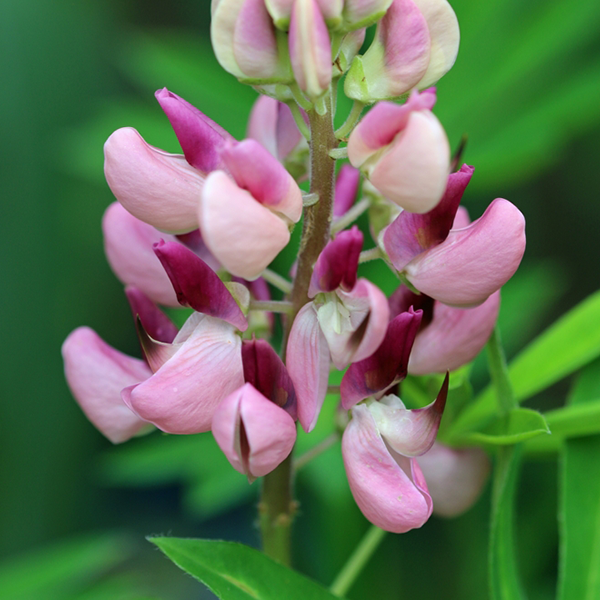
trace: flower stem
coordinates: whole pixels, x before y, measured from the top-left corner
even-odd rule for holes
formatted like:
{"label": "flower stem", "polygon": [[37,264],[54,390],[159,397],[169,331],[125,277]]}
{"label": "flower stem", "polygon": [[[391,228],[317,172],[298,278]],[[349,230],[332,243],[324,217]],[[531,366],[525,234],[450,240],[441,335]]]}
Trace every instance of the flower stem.
{"label": "flower stem", "polygon": [[379,247],[375,247],[368,250],[361,252],[359,258],[359,262],[360,264],[381,258],[382,258],[381,251]]}
{"label": "flower stem", "polygon": [[334,221],[332,228],[332,233],[336,233],[344,229],[350,225],[362,215],[370,206],[371,201],[367,198],[363,198],[353,206],[344,214]]}
{"label": "flower stem", "polygon": [[363,110],[365,105],[361,102],[355,100],[352,108],[345,122],[335,133],[336,137],[341,140],[345,139],[352,130],[358,121]]}
{"label": "flower stem", "polygon": [[254,300],[250,302],[249,310],[273,312],[276,313],[286,313],[290,311],[292,307],[292,303],[285,301],[264,301]]}
{"label": "flower stem", "polygon": [[[285,323],[282,357],[285,362],[285,351],[290,330],[297,313],[308,301],[308,289],[314,264],[318,256],[330,238],[330,229],[334,192],[334,175],[335,161],[329,157],[329,151],[339,144],[334,135],[331,110],[322,115],[315,110],[308,111],[311,133],[310,149],[311,155],[311,178],[310,193],[318,194],[319,202],[304,209],[303,230],[299,249],[297,270],[290,296],[292,306]],[[293,498],[292,460],[291,455],[273,471],[264,477],[261,498],[259,503],[260,527],[264,553],[284,565],[291,565],[291,527],[296,508]]]}
{"label": "flower stem", "polygon": [[387,532],[373,525],[372,525],[358,545],[330,587],[330,591],[335,595],[339,597],[343,597],[351,587],[362,570],[380,544]]}
{"label": "flower stem", "polygon": [[499,413],[502,415],[508,414],[512,409],[517,408],[518,404],[515,398],[511,383],[509,378],[505,355],[501,342],[499,331],[497,325],[489,339],[487,345],[489,369],[493,385],[496,391]]}
{"label": "flower stem", "polygon": [[262,274],[263,279],[278,289],[286,294],[290,293],[292,289],[292,283],[277,273],[269,269],[265,269]]}

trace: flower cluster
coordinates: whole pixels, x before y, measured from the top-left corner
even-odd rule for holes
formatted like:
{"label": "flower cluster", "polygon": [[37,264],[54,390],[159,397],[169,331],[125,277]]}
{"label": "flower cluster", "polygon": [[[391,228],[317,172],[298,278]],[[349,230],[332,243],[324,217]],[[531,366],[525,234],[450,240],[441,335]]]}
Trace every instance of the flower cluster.
{"label": "flower cluster", "polygon": [[[87,416],[114,444],[155,428],[173,434],[211,432],[233,467],[251,480],[268,474],[290,456],[296,439],[296,420],[307,433],[314,428],[327,393],[331,368],[345,370],[339,389],[341,407],[351,416],[342,438],[342,452],[352,494],[365,516],[380,528],[400,533],[422,525],[435,509],[441,515],[456,515],[473,503],[487,475],[487,458],[481,451],[449,449],[435,442],[449,391],[449,373],[472,360],[488,340],[499,312],[500,288],[516,271],[525,250],[524,217],[512,203],[498,198],[472,223],[460,202],[474,171],[470,165],[451,173],[450,143],[433,111],[437,93],[430,86],[454,64],[460,35],[455,15],[446,0],[213,0],[211,33],[216,56],[224,68],[262,93],[251,112],[247,139],[239,141],[189,103],[164,88],[155,94],[178,138],[183,154],[173,155],[151,146],[131,127],[114,132],[105,144],[105,175],[117,202],[107,208],[103,222],[105,249],[111,267],[126,287],[144,359],[121,355],[87,327],[75,330],[62,345],[67,382]],[[388,206],[371,225],[378,254],[402,283],[389,298],[374,284],[357,273],[363,254],[364,233],[353,222],[363,211],[375,206]],[[406,376],[446,374],[436,399],[425,407],[408,409],[397,394]],[[291,231],[304,215],[304,230],[292,282],[269,270],[270,263],[289,244]],[[356,105],[337,137],[347,144],[347,154],[333,135],[333,89],[345,74],[344,91]],[[349,164],[339,167],[336,181],[324,180],[316,166],[348,155]],[[157,305],[193,309],[179,331]],[[277,313],[283,314],[284,350],[280,358],[271,343]],[[305,142],[327,124],[330,146]],[[367,25],[377,26],[370,48],[360,55]],[[314,257],[307,278],[301,270],[309,250]],[[299,187],[309,174],[312,178],[309,195]],[[283,293],[283,300],[271,300],[273,287]],[[363,200],[354,204],[363,177]],[[357,124],[364,105],[375,104]],[[317,229],[315,214],[327,215]]]}

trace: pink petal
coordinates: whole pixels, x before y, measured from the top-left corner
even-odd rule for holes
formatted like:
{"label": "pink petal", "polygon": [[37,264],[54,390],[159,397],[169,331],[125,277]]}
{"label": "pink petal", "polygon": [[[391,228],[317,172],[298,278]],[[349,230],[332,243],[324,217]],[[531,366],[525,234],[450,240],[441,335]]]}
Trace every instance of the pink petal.
{"label": "pink petal", "polygon": [[125,292],[131,308],[134,318],[139,317],[147,333],[155,340],[165,343],[171,343],[175,338],[178,332],[177,328],[167,316],[139,289],[132,286],[127,286]]}
{"label": "pink petal", "polygon": [[259,142],[250,139],[227,146],[222,154],[225,165],[239,187],[249,192],[254,199],[274,211],[283,215],[295,223],[300,219],[302,212],[302,193],[295,181],[279,161],[272,156]]}
{"label": "pink petal", "polygon": [[235,24],[233,39],[233,54],[238,65],[245,78],[264,80],[270,80],[285,79],[286,74],[282,63],[279,58],[279,54],[274,26],[265,6],[264,0],[245,0],[242,6]]}
{"label": "pink petal", "polygon": [[418,84],[418,88],[423,89],[429,87],[439,80],[453,65],[457,56],[460,38],[459,25],[455,14],[449,3],[445,0],[413,0],[425,18],[427,23],[431,42],[431,50],[429,64],[426,72]]}
{"label": "pink petal", "polygon": [[71,391],[90,421],[113,443],[121,443],[133,437],[149,425],[141,419],[124,404],[121,398],[121,390],[126,387],[144,381],[153,374],[143,361],[124,355],[108,345],[93,331],[85,326],[73,331],[67,338],[62,347],[62,353],[65,366],[65,375]]}
{"label": "pink petal", "polygon": [[275,257],[289,242],[290,236],[287,226],[284,221],[254,199],[249,192],[238,187],[224,172],[217,171],[208,176],[200,204],[199,215],[203,237],[212,253],[231,274],[251,280],[257,278]]}
{"label": "pink petal", "polygon": [[297,401],[294,386],[286,368],[281,359],[266,340],[244,340],[242,344],[242,358],[244,370],[244,378],[246,382],[251,384],[259,392],[269,400],[286,411],[293,419],[297,419]]}
{"label": "pink petal", "polygon": [[141,221],[129,213],[119,203],[115,202],[108,207],[103,217],[102,224],[105,252],[109,263],[112,269],[122,283],[134,286],[141,290],[152,300],[157,303],[169,306],[178,306],[177,298],[170,281],[162,266],[152,250],[152,246],[162,238],[172,240],[176,239],[166,234],[162,234],[153,227]]}
{"label": "pink petal", "polygon": [[346,78],[344,89],[347,96],[361,101],[372,102],[401,96],[413,88],[425,75],[430,59],[430,35],[425,18],[412,0],[393,0],[384,17],[379,21],[373,43],[364,55],[355,59]]}
{"label": "pink petal", "polygon": [[181,146],[188,163],[200,171],[205,173],[222,168],[219,152],[226,142],[234,139],[230,134],[192,105],[175,94],[164,88],[155,92],[155,97],[169,119]]}
{"label": "pink petal", "polygon": [[148,145],[134,128],[123,128],[114,132],[105,143],[105,174],[108,184],[116,198],[133,216],[161,230],[177,233],[190,231],[198,227],[197,207],[204,182],[204,174],[190,166],[183,156],[170,154]]}
{"label": "pink petal", "polygon": [[350,162],[353,166],[359,168],[374,154],[384,147],[392,143],[395,137],[406,128],[410,115],[415,111],[431,110],[436,102],[436,94],[433,88],[420,93],[414,91],[402,106],[391,102],[379,102],[362,118],[349,137],[348,146],[348,154]]}
{"label": "pink petal", "polygon": [[329,376],[329,351],[327,343],[319,325],[314,307],[312,302],[307,304],[300,310],[293,323],[287,345],[286,362],[288,372],[293,382],[296,393],[298,406],[298,418],[304,430],[308,433],[314,428],[326,394]]}
{"label": "pink petal", "polygon": [[308,295],[312,299],[318,292],[331,292],[340,287],[345,290],[349,291],[353,289],[356,283],[359,258],[363,243],[363,235],[356,225],[350,229],[339,233],[334,240],[329,241],[319,256],[315,264],[311,278]]}
{"label": "pink petal", "polygon": [[211,27],[210,32],[212,45],[217,59],[221,66],[227,71],[236,77],[241,78],[245,77],[244,73],[238,64],[235,54],[234,36],[237,23],[241,12],[247,0],[220,0],[211,2]]}
{"label": "pink petal", "polygon": [[460,307],[477,306],[509,280],[517,269],[525,250],[525,220],[522,214],[513,204],[503,199],[495,199],[482,216],[466,228],[451,231],[447,239],[441,244],[419,255],[405,267],[406,277],[418,290],[448,305]]}
{"label": "pink petal", "polygon": [[344,215],[351,207],[355,200],[360,180],[360,172],[350,164],[344,164],[338,173],[335,186],[335,196],[333,212],[334,218]]}
{"label": "pink petal", "polygon": [[211,317],[200,315],[197,324],[186,340],[174,339],[175,343],[184,341],[178,351],[148,380],[133,388],[124,391],[123,400],[140,416],[168,433],[189,434],[209,431],[216,405],[225,397],[243,385],[243,370],[241,358],[241,340],[232,326]]}
{"label": "pink petal", "polygon": [[246,384],[225,398],[215,412],[212,429],[215,439],[234,468],[240,472],[246,474],[251,482],[257,477],[264,476],[276,468],[290,454],[296,439],[296,429],[293,419],[282,409],[268,400],[249,383]]}
{"label": "pink petal", "polygon": [[500,304],[500,291],[498,290],[478,307],[465,309],[453,308],[436,301],[434,305],[432,321],[420,331],[416,338],[409,360],[408,371],[414,375],[423,375],[431,373],[440,373],[454,370],[474,359],[485,345],[496,323]]}
{"label": "pink petal", "polygon": [[385,231],[383,239],[385,250],[396,269],[401,270],[416,256],[422,252],[444,241],[448,235],[453,225],[461,199],[474,171],[473,167],[464,164],[459,171],[449,175],[445,192],[439,204],[430,211],[424,214],[417,214],[403,211]]}
{"label": "pink petal", "polygon": [[154,251],[165,269],[173,285],[180,303],[204,314],[222,319],[242,331],[247,329],[248,323],[239,306],[225,285],[213,270],[193,252],[177,242],[166,242],[162,240],[154,245]]}
{"label": "pink petal", "polygon": [[410,457],[419,456],[428,451],[435,441],[446,402],[448,390],[449,378],[447,373],[442,387],[435,401],[421,409],[408,410],[396,396],[386,396],[379,401],[369,401],[367,405],[379,432],[389,447],[401,455]]}
{"label": "pink petal", "polygon": [[387,11],[392,1],[393,0],[345,0],[343,14],[346,27],[352,29],[359,27],[365,27],[373,23]]}
{"label": "pink petal", "polygon": [[361,511],[370,522],[385,530],[396,533],[403,533],[422,526],[430,517],[432,510],[432,504],[423,475],[415,459],[404,457],[387,448],[377,429],[373,418],[366,406],[358,405],[352,410],[352,419],[344,433],[342,441],[342,452],[347,475],[351,490],[355,500]]}
{"label": "pink petal", "polygon": [[283,161],[298,145],[302,138],[301,134],[297,127],[290,110],[287,105],[267,96],[261,95],[256,101],[251,112],[248,124],[247,137],[258,141],[278,160]]}
{"label": "pink petal", "polygon": [[410,352],[421,322],[422,312],[409,310],[397,316],[390,321],[383,341],[375,352],[367,358],[359,362],[354,362],[349,368],[342,379],[341,388],[341,399],[343,408],[348,409],[362,400],[386,390],[406,377]]}
{"label": "pink petal", "polygon": [[449,145],[445,132],[436,117],[430,111],[418,111],[411,113],[406,128],[395,138],[387,151],[377,160],[367,166],[368,177],[373,185],[387,198],[410,212],[423,213],[430,211],[439,203],[446,187],[450,164],[450,152]]}
{"label": "pink petal", "polygon": [[429,492],[433,501],[434,513],[439,516],[446,517],[453,517],[462,514],[474,504],[482,491],[490,471],[490,462],[485,452],[479,448],[454,449],[435,443],[429,451],[417,459],[427,481]]}
{"label": "pink petal", "polygon": [[302,90],[311,98],[316,98],[322,95],[329,87],[332,75],[331,43],[326,25],[316,0],[295,0],[291,16],[289,36],[289,46],[290,58],[295,79]]}
{"label": "pink petal", "polygon": [[277,27],[285,31],[289,28],[289,23],[293,4],[293,0],[264,0],[267,9]]}
{"label": "pink petal", "polygon": [[373,284],[366,279],[360,278],[351,292],[347,293],[339,289],[336,293],[343,306],[337,310],[348,312],[349,316],[345,326],[343,316],[341,332],[336,325],[337,318],[331,319],[327,304],[317,310],[317,314],[321,328],[327,340],[334,365],[339,369],[345,368],[349,362],[358,362],[365,359],[376,351],[385,337],[389,319],[389,309],[387,300],[382,292]]}

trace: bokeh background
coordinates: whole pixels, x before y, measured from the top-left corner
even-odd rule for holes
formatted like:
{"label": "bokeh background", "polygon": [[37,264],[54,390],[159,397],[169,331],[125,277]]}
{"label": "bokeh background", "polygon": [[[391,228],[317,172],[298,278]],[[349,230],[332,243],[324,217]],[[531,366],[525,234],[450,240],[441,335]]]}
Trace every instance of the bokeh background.
{"label": "bokeh background", "polygon": [[[135,126],[152,145],[178,152],[177,141],[152,92],[164,86],[184,97],[241,139],[255,92],[219,69],[209,46],[209,0],[69,0],[1,0],[0,5],[0,190],[2,201],[0,269],[3,345],[0,381],[0,598],[4,600],[179,599],[210,597],[198,583],[182,573],[143,539],[149,533],[218,538],[258,544],[253,512],[257,489],[231,470],[208,436],[173,437],[155,434],[114,449],[86,420],[64,384],[59,346],[71,330],[85,323],[122,351],[137,355],[137,342],[122,289],[103,257],[100,217],[113,198],[102,176],[102,142],[119,126]],[[520,207],[527,219],[528,249],[520,273],[506,286],[501,324],[510,357],[559,315],[600,286],[598,231],[600,227],[600,41],[598,0],[453,0],[463,35],[457,66],[439,83],[437,112],[454,147],[468,134],[465,161],[477,167],[465,201],[473,217],[479,216],[494,197],[506,197]],[[353,598],[451,598],[480,600],[486,596],[486,553],[489,489],[474,509],[453,521],[431,520],[422,530],[388,537],[348,597]],[[368,525],[351,500],[336,446],[302,471],[297,489],[302,508],[297,525],[297,567],[325,584],[330,582]],[[553,598],[556,574],[556,461],[529,462],[523,472],[518,518],[522,573],[531,598]],[[559,385],[533,403],[545,408],[561,404],[567,387]],[[486,382],[482,361],[475,369],[476,386]],[[393,281],[380,282],[391,292]]]}

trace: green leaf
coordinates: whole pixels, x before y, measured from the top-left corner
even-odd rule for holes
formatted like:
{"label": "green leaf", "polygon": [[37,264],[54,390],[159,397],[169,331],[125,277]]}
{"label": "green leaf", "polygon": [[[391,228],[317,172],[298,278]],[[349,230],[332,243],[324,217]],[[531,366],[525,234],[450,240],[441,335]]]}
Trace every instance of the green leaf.
{"label": "green leaf", "polygon": [[512,410],[507,414],[498,418],[483,430],[469,434],[464,440],[468,443],[482,443],[498,445],[508,445],[513,444],[533,438],[542,434],[549,434],[550,430],[544,416],[538,412],[534,410],[523,408],[518,408]]}
{"label": "green leaf", "polygon": [[[508,371],[515,397],[518,401],[522,401],[543,390],[587,364],[600,355],[600,327],[590,326],[600,322],[600,292],[596,292],[587,298],[553,324],[524,349],[509,365]],[[490,419],[496,411],[494,389],[489,385],[458,418],[452,428],[453,435],[471,430]]]}
{"label": "green leaf", "polygon": [[491,522],[489,557],[489,569],[490,595],[492,600],[521,600],[525,598],[519,582],[514,540],[514,528],[513,517],[515,492],[520,463],[521,446],[498,447],[497,461],[495,467]]}
{"label": "green leaf", "polygon": [[333,600],[337,598],[322,586],[291,569],[277,563],[259,551],[238,543],[210,540],[173,538],[148,538],[182,569],[201,581],[222,600],[321,600]]}
{"label": "green leaf", "polygon": [[555,452],[559,450],[566,439],[591,435],[600,433],[600,399],[594,399],[584,404],[571,405],[545,413],[546,422],[552,433],[548,438],[539,438],[528,442],[525,447],[527,453],[540,453]]}
{"label": "green leaf", "polygon": [[[558,595],[558,600],[568,600],[575,598],[585,600],[600,600],[600,460],[600,434],[576,439],[567,440],[563,449],[560,477],[560,553]],[[577,408],[597,404],[593,400],[588,405],[588,399],[600,396],[600,360],[588,366],[581,375],[568,400],[569,408]]]}

